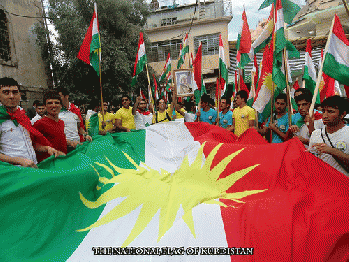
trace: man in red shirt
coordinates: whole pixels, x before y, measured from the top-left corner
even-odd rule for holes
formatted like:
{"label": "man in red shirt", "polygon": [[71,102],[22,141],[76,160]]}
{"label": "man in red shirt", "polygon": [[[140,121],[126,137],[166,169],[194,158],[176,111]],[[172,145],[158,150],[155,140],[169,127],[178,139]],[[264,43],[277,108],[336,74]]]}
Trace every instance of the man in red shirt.
{"label": "man in red shirt", "polygon": [[[67,154],[67,144],[66,137],[64,133],[64,122],[58,118],[59,114],[62,107],[62,103],[60,95],[55,91],[48,91],[44,96],[43,101],[46,107],[47,115],[41,119],[34,123],[34,127],[44,135],[45,137],[51,144],[54,149],[58,150],[60,155],[64,155]],[[46,154],[38,156],[40,162],[41,161],[49,156]]]}

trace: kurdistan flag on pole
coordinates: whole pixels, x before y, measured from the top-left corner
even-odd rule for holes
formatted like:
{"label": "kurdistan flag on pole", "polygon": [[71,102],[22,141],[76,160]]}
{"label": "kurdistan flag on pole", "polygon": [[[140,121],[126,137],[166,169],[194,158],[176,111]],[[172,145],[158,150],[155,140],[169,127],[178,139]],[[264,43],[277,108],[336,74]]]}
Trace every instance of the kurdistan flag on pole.
{"label": "kurdistan flag on pole", "polygon": [[159,79],[159,83],[160,82],[165,79],[171,70],[171,62],[170,53],[168,53],[168,56],[164,67],[160,77]]}
{"label": "kurdistan flag on pole", "polygon": [[[303,79],[305,80],[305,88],[307,89],[314,95],[317,77],[316,76],[316,71],[315,66],[312,59],[312,50],[311,39],[307,39],[307,45],[305,55],[305,62]],[[320,102],[320,97],[318,92],[316,102],[318,105]]]}
{"label": "kurdistan flag on pole", "polygon": [[177,65],[177,69],[180,69],[183,64],[184,64],[185,60],[185,56],[188,52],[189,54],[189,46],[188,37],[188,33],[187,33],[183,41],[183,44],[181,49],[180,50],[180,55]]}
{"label": "kurdistan flag on pole", "polygon": [[224,86],[224,88],[225,89],[221,90],[221,96],[223,96],[224,95],[226,91],[226,87],[228,82],[228,72],[227,65],[225,61],[225,56],[223,42],[220,33],[219,40],[219,59],[220,81],[220,87]]}
{"label": "kurdistan flag on pole", "polygon": [[249,63],[251,59],[250,59],[249,55],[251,51],[251,33],[248,25],[247,18],[245,10],[244,10],[242,14],[242,20],[243,22],[240,34],[238,35],[237,46],[236,45],[237,51],[237,67],[239,68],[243,68]]}
{"label": "kurdistan flag on pole", "polygon": [[145,46],[143,38],[143,34],[144,33],[140,32],[140,36],[138,45],[138,49],[135,62],[133,76],[131,84],[131,86],[133,86],[135,85],[137,81],[137,77],[143,70],[147,62],[147,58],[145,50]]}
{"label": "kurdistan flag on pole", "polygon": [[94,7],[94,11],[93,16],[83,42],[78,53],[77,58],[88,64],[92,66],[97,73],[98,77],[100,74],[101,48],[101,44],[99,30],[99,26],[97,12],[97,5],[95,2]]}
{"label": "kurdistan flag on pole", "polygon": [[349,179],[305,150],[303,145],[296,138],[281,144],[268,144],[255,130],[250,129],[239,138],[225,129],[205,123],[188,123],[170,122],[149,126],[144,130],[95,136],[92,142],[86,142],[66,156],[46,159],[37,169],[14,166],[1,162],[0,176],[1,226],[0,253],[2,261],[181,261],[195,259],[199,261],[232,261],[238,254],[243,255],[244,261],[327,261],[330,255],[340,250],[338,261],[344,261],[348,252],[347,245],[340,245],[349,232],[349,225],[345,219],[336,219],[347,215],[349,211]]}
{"label": "kurdistan flag on pole", "polygon": [[349,85],[349,56],[348,58],[349,50],[349,40],[347,39],[342,26],[340,22],[339,17],[335,15],[333,24],[332,33],[330,31],[330,36],[327,43],[328,49],[325,55],[323,66],[323,72],[329,76],[337,80],[344,85]]}
{"label": "kurdistan flag on pole", "polygon": [[[287,24],[291,24],[293,19],[300,10],[301,8],[301,1],[299,0],[281,0],[283,8],[283,14],[284,20]],[[279,0],[265,0],[261,5],[259,8],[259,10],[263,9],[269,6],[278,1]]]}
{"label": "kurdistan flag on pole", "polygon": [[274,14],[274,6],[273,4],[270,13],[270,15],[265,26],[264,27],[262,32],[253,43],[251,46],[251,50],[249,55],[251,60],[255,54],[257,53],[262,49],[271,41],[272,35],[274,28],[274,22],[273,18]]}

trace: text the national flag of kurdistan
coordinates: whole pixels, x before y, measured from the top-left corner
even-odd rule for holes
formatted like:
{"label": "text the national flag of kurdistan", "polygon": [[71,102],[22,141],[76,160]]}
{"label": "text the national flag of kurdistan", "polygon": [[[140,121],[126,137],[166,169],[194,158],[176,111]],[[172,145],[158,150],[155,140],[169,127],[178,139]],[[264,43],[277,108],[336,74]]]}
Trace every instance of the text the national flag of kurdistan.
{"label": "text the national flag of kurdistan", "polygon": [[349,59],[348,55],[349,51],[349,41],[346,37],[343,28],[337,15],[335,15],[334,19],[334,23],[332,31],[328,40],[328,50],[325,55],[323,66],[323,72],[327,75],[337,80],[344,85],[349,85]]}
{"label": "text the national flag of kurdistan", "polygon": [[88,64],[92,66],[99,76],[100,72],[101,48],[100,36],[99,31],[99,26],[97,12],[97,5],[95,2],[94,7],[94,11],[93,16],[83,42],[78,53],[77,58]]}
{"label": "text the national flag of kurdistan", "polygon": [[131,84],[131,86],[133,86],[135,85],[137,81],[137,77],[143,70],[147,62],[147,59],[145,50],[145,46],[143,38],[143,34],[144,33],[140,32],[140,36],[138,45],[138,49],[135,62],[133,76]]}
{"label": "text the national flag of kurdistan", "polygon": [[[281,144],[268,144],[254,129],[250,129],[237,139],[235,135],[225,129],[205,123],[187,123],[171,122],[153,125],[142,130],[95,137],[92,143],[86,142],[67,156],[48,159],[39,165],[39,169],[24,168],[1,163],[0,175],[1,227],[0,254],[3,261],[142,261],[146,260],[165,261],[179,261],[193,257],[193,248],[199,261],[230,261],[236,257],[236,252],[243,256],[244,261],[327,261],[330,256],[339,251],[338,261],[344,261],[349,251],[345,243],[349,230],[349,225],[345,219],[338,219],[347,215],[349,211],[349,179],[305,150],[301,142],[297,138]],[[222,252],[220,256],[213,256],[214,252]]]}

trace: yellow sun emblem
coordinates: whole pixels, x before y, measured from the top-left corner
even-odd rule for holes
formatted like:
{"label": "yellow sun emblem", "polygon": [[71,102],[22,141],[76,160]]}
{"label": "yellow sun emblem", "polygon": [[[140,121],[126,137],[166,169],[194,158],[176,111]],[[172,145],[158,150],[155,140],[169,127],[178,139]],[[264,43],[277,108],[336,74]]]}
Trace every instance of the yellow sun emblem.
{"label": "yellow sun emblem", "polygon": [[162,238],[167,231],[171,228],[175,220],[178,211],[181,205],[185,213],[182,218],[189,228],[195,238],[194,222],[192,214],[192,209],[196,206],[202,203],[209,204],[217,204],[221,206],[227,206],[218,199],[229,199],[241,203],[240,199],[252,194],[263,192],[264,190],[255,190],[232,193],[225,192],[238,180],[259,165],[255,165],[233,173],[225,178],[218,179],[220,175],[233,158],[240,153],[243,149],[235,152],[225,158],[211,170],[212,161],[222,144],[217,145],[208,156],[202,166],[204,143],[200,148],[194,162],[190,166],[188,156],[185,157],[180,167],[173,175],[162,169],[160,173],[144,164],[138,165],[125,153],[124,153],[128,160],[134,165],[136,169],[123,169],[116,166],[107,159],[112,168],[120,174],[115,176],[114,171],[105,165],[96,162],[114,176],[110,179],[100,177],[101,184],[116,184],[103,194],[94,202],[89,201],[80,194],[81,201],[89,208],[97,208],[116,198],[127,197],[123,201],[106,215],[87,228],[77,231],[85,231],[100,226],[127,215],[138,207],[142,205],[141,211],[135,224],[128,237],[122,245],[127,247],[146,227],[160,208],[160,216],[158,241]]}

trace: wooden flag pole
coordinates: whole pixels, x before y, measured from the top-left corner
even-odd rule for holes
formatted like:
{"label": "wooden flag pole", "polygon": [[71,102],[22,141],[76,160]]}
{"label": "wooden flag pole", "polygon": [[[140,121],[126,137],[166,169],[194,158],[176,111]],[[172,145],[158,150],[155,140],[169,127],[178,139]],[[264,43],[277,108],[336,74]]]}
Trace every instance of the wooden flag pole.
{"label": "wooden flag pole", "polygon": [[148,94],[150,94],[151,99],[152,100],[148,102],[151,103],[153,106],[154,111],[156,114],[156,108],[154,104],[154,99],[152,95],[151,89],[150,78],[148,68],[147,63],[145,64],[146,68],[148,83]]}
{"label": "wooden flag pole", "polygon": [[[104,104],[102,88],[101,69],[101,54],[100,49],[98,49],[99,65],[99,78],[100,88],[101,98],[101,102],[102,118],[103,123],[104,121],[104,113],[105,115],[104,108]],[[104,128],[102,124],[102,127],[103,131],[105,127]]]}
{"label": "wooden flag pole", "polygon": [[[254,78],[256,73],[258,72],[252,71],[251,72],[251,88],[250,93],[252,89],[252,87],[255,88]],[[256,110],[254,108],[255,114],[255,125],[258,130],[258,114]]]}
{"label": "wooden flag pole", "polygon": [[321,66],[319,71],[318,74],[316,85],[313,96],[311,105],[309,109],[309,116],[312,117],[315,105],[317,94],[319,91],[319,87],[320,85],[323,72],[323,66],[325,59],[325,57],[329,47],[330,41],[329,41],[332,36],[334,23],[335,22],[335,18],[334,16],[332,23],[329,35],[328,34],[328,39],[326,44],[324,52],[324,56],[322,60]]}
{"label": "wooden flag pole", "polygon": [[287,57],[286,53],[286,49],[285,47],[283,51],[284,61],[285,73],[286,83],[286,87],[287,101],[288,115],[288,120],[289,128],[291,125],[291,120],[292,114],[291,107],[291,103],[290,88],[288,82],[289,84],[288,74]]}
{"label": "wooden flag pole", "polygon": [[219,120],[220,104],[221,88],[221,80],[220,78],[221,72],[219,67],[218,83],[217,92],[217,125],[220,126]]}

